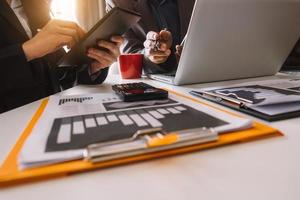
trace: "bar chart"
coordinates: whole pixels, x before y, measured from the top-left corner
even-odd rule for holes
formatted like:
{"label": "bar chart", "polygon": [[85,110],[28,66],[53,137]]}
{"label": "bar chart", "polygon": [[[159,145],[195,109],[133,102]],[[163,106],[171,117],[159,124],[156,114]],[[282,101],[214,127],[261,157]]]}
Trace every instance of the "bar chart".
{"label": "bar chart", "polygon": [[228,124],[226,122],[200,111],[182,104],[175,105],[166,105],[147,108],[134,109],[89,115],[78,116],[55,119],[47,141],[46,152],[66,150],[85,148],[87,145],[100,142],[105,142],[122,139],[129,138],[139,130],[161,127],[168,132],[172,131],[205,127],[214,127]]}

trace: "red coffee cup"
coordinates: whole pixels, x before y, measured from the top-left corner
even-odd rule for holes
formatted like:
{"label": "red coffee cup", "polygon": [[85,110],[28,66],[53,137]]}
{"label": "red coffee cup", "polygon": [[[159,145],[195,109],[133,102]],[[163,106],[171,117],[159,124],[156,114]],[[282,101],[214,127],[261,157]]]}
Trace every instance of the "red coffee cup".
{"label": "red coffee cup", "polygon": [[119,56],[119,64],[121,75],[123,79],[134,79],[141,78],[142,73],[143,55],[144,54],[124,54]]}

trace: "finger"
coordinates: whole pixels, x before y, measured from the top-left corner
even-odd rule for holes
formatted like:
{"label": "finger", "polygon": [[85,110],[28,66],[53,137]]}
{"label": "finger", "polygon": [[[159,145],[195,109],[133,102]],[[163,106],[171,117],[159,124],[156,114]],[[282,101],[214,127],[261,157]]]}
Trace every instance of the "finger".
{"label": "finger", "polygon": [[111,39],[112,42],[116,43],[116,44],[118,47],[119,49],[120,47],[124,42],[124,38],[121,36],[112,36]]}
{"label": "finger", "polygon": [[76,30],[76,31],[80,38],[84,36],[85,35],[85,31],[76,23],[71,21],[59,20],[54,20],[55,21],[53,23],[57,24],[59,26],[64,28],[68,28]]}
{"label": "finger", "polygon": [[120,55],[120,51],[118,46],[114,43],[102,40],[98,42],[98,46],[101,47],[105,48],[106,49],[111,52],[114,56],[114,57],[118,57]]}
{"label": "finger", "polygon": [[81,38],[85,36],[86,35],[86,31],[84,31],[81,27],[77,25],[78,26],[78,30],[77,30],[80,37]]}
{"label": "finger", "polygon": [[100,57],[96,54],[89,53],[86,55],[90,58],[94,59],[95,61],[95,62],[99,63],[99,66],[104,67],[109,66],[112,62],[108,60],[106,60]]}
{"label": "finger", "polygon": [[110,51],[112,51],[116,48],[117,48],[116,44],[114,43],[103,40],[101,40],[97,42],[97,44],[98,46],[106,49]]}
{"label": "finger", "polygon": [[159,46],[159,50],[162,51],[166,51],[170,48],[168,48],[168,44],[164,42],[161,42]]}
{"label": "finger", "polygon": [[94,73],[95,73],[100,70],[106,68],[110,66],[106,64],[108,63],[106,63],[101,61],[102,62],[95,61],[91,63],[91,72]]}
{"label": "finger", "polygon": [[161,60],[166,59],[164,60],[168,59],[169,55],[170,57],[171,51],[169,50],[163,53],[157,54],[153,54],[149,56],[151,56],[155,59],[157,60]]}
{"label": "finger", "polygon": [[58,43],[60,47],[62,47],[66,45],[69,47],[67,48],[70,48],[74,46],[76,42],[73,38],[73,37],[66,35],[60,35],[58,38]]}
{"label": "finger", "polygon": [[146,39],[153,40],[158,40],[159,38],[159,34],[157,32],[151,31],[147,33]]}
{"label": "finger", "polygon": [[160,39],[162,40],[166,40],[166,41],[171,39],[172,37],[172,35],[170,31],[165,30],[161,30],[159,34]]}
{"label": "finger", "polygon": [[168,57],[154,57],[152,56],[148,58],[152,61],[152,62],[156,64],[160,64],[166,62],[167,58]]}
{"label": "finger", "polygon": [[73,38],[77,43],[79,40],[80,36],[78,35],[76,30],[74,29],[69,28],[57,27],[56,32],[56,33],[64,35],[73,37]]}
{"label": "finger", "polygon": [[95,59],[100,62],[102,62],[106,61],[110,63],[116,62],[117,58],[109,53],[96,49],[92,48],[88,50],[88,56],[89,56]]}
{"label": "finger", "polygon": [[53,22],[51,23],[53,23],[59,26],[69,28],[77,29],[78,27],[77,23],[71,21],[65,20],[55,19],[51,21]]}
{"label": "finger", "polygon": [[143,44],[145,48],[150,49],[154,49],[155,47],[156,42],[152,40],[145,40],[144,44]]}
{"label": "finger", "polygon": [[147,57],[154,56],[165,56],[163,52],[154,50],[155,49],[145,49],[145,54]]}
{"label": "finger", "polygon": [[148,50],[149,54],[149,55],[154,56],[169,56],[171,51],[170,50],[164,51],[155,51],[154,49],[150,49]]}
{"label": "finger", "polygon": [[170,48],[173,42],[173,38],[171,32],[164,30],[162,30],[159,35],[161,43],[164,43],[168,46],[166,47],[167,49]]}
{"label": "finger", "polygon": [[153,58],[152,59],[156,61],[154,62],[158,62],[161,63],[166,61],[167,59],[167,57],[166,56],[162,57],[157,56],[153,56]]}
{"label": "finger", "polygon": [[183,47],[184,46],[176,45],[176,53],[181,54]]}
{"label": "finger", "polygon": [[170,49],[166,51],[165,52],[168,57],[171,55],[171,50]]}
{"label": "finger", "polygon": [[89,49],[87,53],[100,62],[105,60],[110,62],[113,61],[114,61],[113,56],[112,56],[108,53],[104,51],[92,48],[90,49]]}

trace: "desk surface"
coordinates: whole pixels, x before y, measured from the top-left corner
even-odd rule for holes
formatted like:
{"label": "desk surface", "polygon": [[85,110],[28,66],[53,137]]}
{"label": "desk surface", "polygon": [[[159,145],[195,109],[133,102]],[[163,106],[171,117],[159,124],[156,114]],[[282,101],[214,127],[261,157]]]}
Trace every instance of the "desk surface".
{"label": "desk surface", "polygon": [[[277,122],[269,123],[283,132],[286,137],[273,138],[197,152],[160,159],[94,171],[77,175],[13,187],[0,190],[0,199],[4,200],[33,199],[65,199],[80,200],[88,198],[92,199],[151,199],[162,200],[171,199],[175,200],[192,199],[202,199],[209,200],[213,199],[248,200],[296,200],[300,199],[300,161],[299,157],[300,151],[300,118],[296,118]],[[1,164],[39,105],[40,100],[12,111],[0,115],[0,162]],[[80,94],[94,92],[110,92],[111,84],[125,82],[120,80],[118,75],[112,75],[100,86],[78,86],[62,93],[63,94]],[[187,94],[192,89],[210,86],[231,84],[241,82],[241,80],[220,83],[192,85],[179,87],[148,80],[144,81],[158,87],[164,87]]]}

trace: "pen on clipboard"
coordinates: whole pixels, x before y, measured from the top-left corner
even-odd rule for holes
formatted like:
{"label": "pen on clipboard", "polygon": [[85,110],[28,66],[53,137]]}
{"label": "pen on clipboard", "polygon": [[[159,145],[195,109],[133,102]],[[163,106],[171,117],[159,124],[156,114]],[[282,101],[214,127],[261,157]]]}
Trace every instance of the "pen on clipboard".
{"label": "pen on clipboard", "polygon": [[247,106],[241,101],[224,96],[214,93],[206,91],[191,91],[190,94],[200,97],[201,97],[215,101],[222,102],[226,102],[236,106],[240,108],[243,107],[243,108],[247,108]]}

